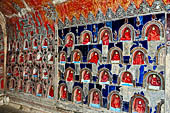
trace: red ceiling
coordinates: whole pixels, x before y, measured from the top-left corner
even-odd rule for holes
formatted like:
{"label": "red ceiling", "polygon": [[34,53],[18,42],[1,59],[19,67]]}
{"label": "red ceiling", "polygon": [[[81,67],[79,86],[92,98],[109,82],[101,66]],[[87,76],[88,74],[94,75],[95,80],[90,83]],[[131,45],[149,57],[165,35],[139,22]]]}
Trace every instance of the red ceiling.
{"label": "red ceiling", "polygon": [[[123,7],[125,11],[126,11],[131,2],[134,2],[136,6],[136,8],[139,8],[141,3],[144,1],[142,0],[68,0],[68,1],[63,3],[57,4],[55,6],[57,12],[60,19],[61,18],[64,22],[65,17],[67,17],[71,20],[73,16],[76,16],[78,19],[81,13],[82,14],[86,17],[87,17],[89,12],[91,11],[95,16],[99,8],[101,11],[105,14],[107,10],[108,7],[110,7],[113,11],[114,12],[118,9],[119,5]],[[12,4],[13,3],[17,4],[20,8],[24,8],[25,7],[22,1],[23,0],[0,0],[0,10],[3,14],[8,15],[10,15],[16,13],[16,14],[18,13],[17,11]],[[48,6],[49,3],[52,4],[52,0],[25,0],[29,7],[36,9],[34,10],[39,10],[42,16],[43,20],[47,20],[45,16],[45,12],[43,11],[43,7],[46,6]],[[146,0],[150,7],[152,4],[155,0]],[[170,0],[163,0],[163,1],[166,5],[169,4],[170,4]]]}

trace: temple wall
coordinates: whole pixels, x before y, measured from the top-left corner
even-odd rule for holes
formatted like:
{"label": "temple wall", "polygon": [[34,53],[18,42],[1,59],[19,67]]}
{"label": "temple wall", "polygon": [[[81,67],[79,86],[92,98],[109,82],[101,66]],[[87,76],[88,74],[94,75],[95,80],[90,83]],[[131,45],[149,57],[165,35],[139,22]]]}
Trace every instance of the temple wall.
{"label": "temple wall", "polygon": [[[17,20],[15,27],[11,27],[7,30],[8,42],[5,47],[7,58],[5,61],[7,65],[3,79],[7,82],[3,82],[5,86],[0,88],[1,90],[5,90],[5,94],[10,98],[9,104],[15,105],[19,108],[23,108],[23,110],[31,112],[32,109],[39,112],[86,112],[90,113],[95,111],[109,113],[111,112],[132,113],[140,112],[145,113],[168,113],[169,111],[169,78],[169,69],[170,51],[168,38],[169,34],[168,32],[169,28],[167,22],[167,6],[161,9],[155,9],[143,2],[135,14],[134,4],[130,4],[126,12],[120,6],[115,14],[108,8],[106,15],[100,10],[97,12],[96,17],[90,12],[87,18],[80,14],[80,19],[74,18],[70,21],[67,17],[63,23],[61,19],[58,19],[53,22],[44,22],[40,13],[36,11],[33,13],[28,13]],[[154,1],[153,6],[162,5],[159,1]],[[146,10],[142,7],[147,7]],[[6,38],[4,42],[7,42]]]}

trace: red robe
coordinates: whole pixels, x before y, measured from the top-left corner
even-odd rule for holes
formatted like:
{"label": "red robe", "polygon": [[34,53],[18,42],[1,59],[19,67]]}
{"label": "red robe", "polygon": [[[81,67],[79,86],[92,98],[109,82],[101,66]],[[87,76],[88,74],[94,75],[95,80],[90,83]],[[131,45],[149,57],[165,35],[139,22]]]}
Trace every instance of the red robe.
{"label": "red robe", "polygon": [[152,29],[149,33],[148,36],[148,41],[155,40],[160,40],[160,36],[157,32],[157,31]]}
{"label": "red robe", "polygon": [[141,98],[136,98],[138,99],[135,99],[134,107],[136,112],[141,113],[145,113],[145,104],[144,100],[140,99]]}
{"label": "red robe", "polygon": [[161,82],[159,78],[157,76],[155,77],[151,76],[150,79],[150,84],[153,86],[161,86]]}
{"label": "red robe", "polygon": [[32,54],[29,54],[29,61],[32,61]]}
{"label": "red robe", "polygon": [[20,55],[19,59],[19,63],[23,63],[24,61],[23,55]]}
{"label": "red robe", "polygon": [[53,87],[51,87],[49,92],[49,96],[54,97],[54,91]]}
{"label": "red robe", "polygon": [[48,46],[48,43],[46,38],[43,43],[43,46]]}
{"label": "red robe", "polygon": [[126,28],[125,28],[123,32],[123,34],[120,40],[131,40],[131,33],[130,29]]}
{"label": "red robe", "polygon": [[67,92],[65,88],[67,87],[63,86],[61,88],[61,97],[62,99],[66,99],[67,97]]}
{"label": "red robe", "polygon": [[101,82],[107,82],[109,78],[109,75],[105,72],[103,72],[103,75],[101,77]]}
{"label": "red robe", "polygon": [[38,46],[37,41],[35,38],[33,45],[34,43],[34,47],[37,47]]}
{"label": "red robe", "polygon": [[74,61],[78,62],[79,60],[80,62],[80,53],[77,53],[77,51],[74,55]]}
{"label": "red robe", "polygon": [[17,68],[15,71],[15,76],[18,77],[19,76],[19,72]]}
{"label": "red robe", "polygon": [[71,36],[69,37],[68,38],[67,42],[65,46],[68,47],[72,47],[73,45],[73,40]]}
{"label": "red robe", "polygon": [[60,57],[60,61],[66,61],[65,54],[62,54]]}
{"label": "red robe", "polygon": [[36,60],[38,61],[42,61],[42,58],[40,54],[40,58]]}
{"label": "red robe", "polygon": [[73,79],[73,73],[70,69],[67,76],[67,81],[72,81]]}
{"label": "red robe", "polygon": [[81,97],[82,97],[81,93],[79,89],[77,89],[76,92],[76,101],[80,102],[81,101]]}
{"label": "red robe", "polygon": [[114,94],[112,97],[111,102],[111,107],[116,108],[120,108],[120,103],[121,105],[120,98],[118,95]]}
{"label": "red robe", "polygon": [[38,92],[38,94],[42,94],[42,89],[41,86]]}
{"label": "red robe", "polygon": [[[111,60],[113,61],[117,60],[115,61],[120,60],[119,52],[115,51],[113,55]],[[116,52],[117,52],[117,53],[116,54]]]}
{"label": "red robe", "polygon": [[86,43],[90,42],[90,37],[87,33],[83,38],[84,38],[82,44],[88,44]]}
{"label": "red robe", "polygon": [[96,92],[93,93],[92,103],[95,104],[99,104],[99,100],[100,102],[99,98],[99,94]]}
{"label": "red robe", "polygon": [[93,63],[95,63],[97,65],[99,58],[98,54],[96,53],[92,53],[94,54],[88,62]]}
{"label": "red robe", "polygon": [[46,70],[44,73],[45,78],[47,75],[48,77],[48,74]]}
{"label": "red robe", "polygon": [[28,43],[29,42],[25,41],[25,48],[28,48]]}
{"label": "red robe", "polygon": [[53,57],[52,55],[49,61],[53,61]]}
{"label": "red robe", "polygon": [[139,55],[139,53],[138,50],[137,52],[135,52],[133,59],[134,59],[133,62],[134,65],[140,65],[144,64],[144,55],[141,51]]}
{"label": "red robe", "polygon": [[104,34],[104,36],[102,38],[103,45],[109,45],[109,35],[108,34]]}
{"label": "red robe", "polygon": [[15,62],[15,57],[13,56],[12,55],[11,62]]}
{"label": "red robe", "polygon": [[90,74],[87,70],[84,74],[83,80],[84,79],[85,80],[89,80],[90,78]]}
{"label": "red robe", "polygon": [[[122,82],[128,83],[132,83],[132,78],[130,73],[128,73],[125,72],[123,75]],[[128,76],[127,74],[128,74],[130,75]]]}

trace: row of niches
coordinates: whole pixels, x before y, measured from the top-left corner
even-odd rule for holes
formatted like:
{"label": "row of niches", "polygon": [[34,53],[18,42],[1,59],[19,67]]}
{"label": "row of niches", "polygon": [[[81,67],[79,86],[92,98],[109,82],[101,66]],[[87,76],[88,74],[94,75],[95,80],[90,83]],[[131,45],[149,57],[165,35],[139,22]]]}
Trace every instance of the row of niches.
{"label": "row of niches", "polygon": [[[66,83],[60,83],[58,89],[58,100],[63,101],[71,101],[76,104],[86,104],[90,107],[97,108],[106,108],[109,110],[117,112],[123,112],[123,111],[132,113],[147,113],[151,110],[149,108],[150,99],[147,99],[142,92],[140,93],[134,93],[134,94],[127,103],[126,101],[125,101],[123,96],[119,94],[119,91],[112,89],[109,90],[106,96],[104,93],[104,91],[97,88],[92,88],[87,92],[85,92],[81,86],[74,86],[71,92],[70,92],[68,87]],[[55,87],[52,86],[54,85],[47,85],[39,83],[32,82],[28,80],[28,81],[25,82],[20,79],[18,80],[14,80],[16,79],[12,78],[8,80],[7,90],[14,91],[22,92],[40,97],[52,99],[56,99],[54,97],[54,91]],[[2,84],[3,80],[3,79],[1,79],[0,81]],[[2,85],[1,83],[1,87],[2,89]],[[158,102],[157,105],[159,104]]]}
{"label": "row of niches", "polygon": [[27,79],[36,81],[47,80],[51,80],[54,76],[54,66],[42,64],[43,65],[37,65],[33,66],[33,64],[27,65],[27,64],[25,65],[9,65],[7,68],[7,77],[12,77],[21,78],[21,76],[23,80],[27,80]]}
{"label": "row of niches", "polygon": [[21,65],[26,63],[29,64],[35,64],[33,65],[37,64],[44,63],[51,65],[54,64],[54,53],[53,51],[49,51],[41,50],[39,52],[39,49],[36,53],[35,51],[33,52],[29,52],[31,51],[25,52],[21,52],[23,51],[17,52],[8,52],[8,57],[10,60],[9,59],[9,64],[16,64],[16,63]]}
{"label": "row of niches", "polygon": [[[138,25],[135,24],[139,23],[135,19],[137,18],[133,18],[125,19],[125,23],[123,24],[122,20],[120,20],[113,22],[108,22],[96,24],[80,26],[68,28],[62,29],[64,30],[59,30],[59,35],[60,39],[59,40],[59,44],[66,47],[72,47],[75,45],[87,45],[95,43],[106,45],[107,45],[112,42],[116,42],[139,41],[145,40],[150,41],[158,41],[162,40],[163,41],[165,40],[164,35],[164,21],[163,17],[159,17],[158,19],[148,19],[152,17],[150,16],[145,16],[141,17],[142,24]],[[128,21],[129,19],[129,23]]]}
{"label": "row of niches", "polygon": [[[142,33],[143,38],[138,38],[141,40],[136,40],[134,39],[135,31],[132,25],[128,24],[123,25],[120,29],[119,32],[119,34],[115,33],[114,34],[114,38],[113,40],[113,35],[110,27],[104,27],[99,30],[98,36],[97,38],[96,35],[92,36],[92,32],[88,30],[83,30],[79,38],[75,37],[74,33],[71,32],[67,33],[64,39],[66,40],[64,41],[60,38],[59,37],[58,44],[61,46],[68,47],[73,47],[75,43],[76,44],[81,44],[85,45],[97,42],[93,40],[95,40],[97,40],[98,44],[108,45],[114,40],[116,41],[118,36],[120,38],[119,41],[141,41],[146,39],[149,41],[157,41],[164,40],[164,28],[162,24],[158,21],[149,22],[149,24],[152,23],[154,24],[148,25],[149,28],[144,28],[148,31],[142,31],[145,33]],[[54,38],[51,34],[50,36],[52,37],[48,38],[43,38],[44,36],[38,38],[34,37],[31,41],[28,41],[28,39],[25,39],[24,42],[21,40],[16,41],[11,41],[8,45],[8,49],[9,51],[13,49],[17,51],[22,50],[28,50],[31,48],[35,50],[39,48],[48,48],[48,46],[53,45],[53,38]],[[141,35],[139,34],[135,34],[139,37]],[[141,32],[139,31],[138,31],[139,33]],[[22,45],[24,46],[21,46]]]}
{"label": "row of niches", "polygon": [[12,40],[10,39],[9,43],[8,41],[8,51],[28,51],[32,50],[35,51],[40,50],[44,50],[53,51],[54,53],[54,48],[53,46],[55,45],[54,41],[53,37],[54,39],[53,35],[49,35],[51,36],[49,37],[44,38],[43,34],[42,36],[38,36],[33,38],[33,37],[29,39],[29,37],[25,38],[25,39],[21,37],[18,39]]}
{"label": "row of niches", "polygon": [[[59,63],[64,65],[66,63],[74,63],[78,64],[85,63],[93,63],[97,65],[105,64],[109,63],[114,64],[125,64],[142,65],[149,64],[160,65],[164,65],[165,63],[165,53],[166,53],[164,44],[160,44],[154,46],[156,47],[148,47],[148,45],[149,45],[147,41],[143,41],[141,42],[136,42],[128,44],[119,43],[115,44],[113,43],[108,46],[110,47],[104,47],[103,49],[102,45],[99,45],[77,46],[73,49],[75,50],[65,49],[60,49],[58,60]],[[147,50],[152,50],[152,52],[151,52]]]}
{"label": "row of niches", "polygon": [[[102,68],[95,74],[88,68],[84,68],[80,69],[80,74],[76,74],[75,70],[72,68],[70,67],[66,69],[64,73],[59,70],[58,72],[58,76],[57,76],[60,80],[61,81],[72,82],[89,83],[93,83],[103,85],[111,85],[122,86],[137,87],[141,87],[145,88],[149,90],[164,90],[164,78],[162,74],[154,71],[145,72],[145,74],[144,75],[140,75],[139,74],[137,79],[136,77],[137,75],[132,73],[133,72],[127,71],[123,71],[118,74],[114,74],[106,68]],[[143,79],[139,81],[136,80],[142,77]]]}
{"label": "row of niches", "polygon": [[[47,97],[51,99],[54,97],[54,89],[52,84],[52,80],[50,81],[45,80],[41,80],[41,83],[33,80],[23,80],[22,78],[18,78],[12,77],[13,78],[8,78],[7,81],[7,90],[18,92],[21,92],[30,94],[41,97],[45,97],[43,98]],[[2,89],[4,88],[3,84],[1,84],[1,90]],[[2,78],[1,81],[1,83],[3,83],[4,82]]]}

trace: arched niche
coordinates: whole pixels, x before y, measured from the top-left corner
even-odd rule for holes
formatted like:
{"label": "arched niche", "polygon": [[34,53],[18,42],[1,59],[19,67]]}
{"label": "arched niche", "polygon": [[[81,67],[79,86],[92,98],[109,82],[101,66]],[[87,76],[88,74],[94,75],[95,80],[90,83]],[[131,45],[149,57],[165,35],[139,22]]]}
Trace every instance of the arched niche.
{"label": "arched niche", "polygon": [[31,94],[33,89],[33,87],[32,82],[28,80],[26,83],[26,88],[25,86],[26,90],[25,88],[26,92],[27,93]]}
{"label": "arched niche", "polygon": [[49,40],[46,38],[45,37],[42,41],[42,48],[47,49],[49,44]]}
{"label": "arched niche", "polygon": [[148,64],[148,58],[146,49],[145,49],[141,47],[137,47],[131,50],[131,60],[133,65],[141,65]]}
{"label": "arched niche", "polygon": [[121,112],[122,110],[123,99],[119,94],[118,92],[114,91],[113,91],[108,95],[107,99],[108,99],[107,109],[113,111],[117,112]]}
{"label": "arched niche", "polygon": [[54,97],[54,88],[51,84],[48,88],[48,98],[53,99]]}
{"label": "arched niche", "polygon": [[23,87],[23,83],[22,79],[18,79],[17,82],[17,89],[19,92],[22,91]]}
{"label": "arched niche", "polygon": [[67,62],[67,58],[66,53],[65,51],[61,51],[59,55],[59,62],[62,63],[66,63]]}
{"label": "arched niche", "polygon": [[135,85],[135,81],[132,79],[134,79],[132,73],[128,71],[123,71],[125,72],[120,73],[120,75],[118,79],[119,80],[118,83],[123,86],[134,86]]}
{"label": "arched niche", "polygon": [[142,30],[142,35],[143,39],[147,39],[149,41],[155,41],[164,40],[164,28],[162,23],[158,21],[154,20],[147,22],[144,26]]}
{"label": "arched niche", "polygon": [[78,104],[83,104],[83,100],[84,96],[82,88],[78,86],[74,87],[74,88],[72,92],[72,101]]}
{"label": "arched niche", "polygon": [[43,88],[41,83],[38,83],[36,89],[36,96],[42,97],[43,95]]}
{"label": "arched niche", "polygon": [[67,87],[65,83],[63,83],[59,85],[58,96],[59,100],[67,100],[68,98],[68,94]]}
{"label": "arched niche", "polygon": [[14,69],[13,74],[14,77],[19,77],[20,75],[19,67],[17,65]]}
{"label": "arched niche", "polygon": [[129,113],[150,113],[149,108],[148,104],[149,106],[149,101],[142,95],[136,94],[132,97],[131,98],[129,105]]}
{"label": "arched niche", "polygon": [[39,76],[39,72],[37,67],[34,67],[32,73],[33,77],[32,75],[33,78],[38,78]]}
{"label": "arched niche", "polygon": [[92,43],[92,32],[88,30],[85,30],[81,32],[80,37],[79,44],[81,44],[86,45]]}
{"label": "arched niche", "polygon": [[81,51],[79,49],[75,49],[75,51],[74,49],[71,55],[73,57],[71,58],[73,63],[78,63],[82,62],[82,58],[83,60],[82,56],[83,58]]}
{"label": "arched niche", "polygon": [[73,47],[75,42],[75,37],[74,33],[70,32],[71,33],[67,33],[65,37],[65,46],[69,48],[69,47]]}
{"label": "arched niche", "polygon": [[120,48],[116,47],[112,47],[112,49],[111,47],[108,53],[108,63],[115,63],[116,64],[123,63],[123,59],[122,50]]}
{"label": "arched niche", "polygon": [[2,77],[0,80],[0,89],[3,90],[4,88],[4,79]]}
{"label": "arched niche", "polygon": [[30,52],[29,51],[27,58],[28,63],[32,63],[33,59],[33,54]]}
{"label": "arched niche", "polygon": [[46,67],[44,70],[43,68],[42,75],[42,79],[48,79],[49,77],[49,71]]}
{"label": "arched niche", "polygon": [[39,41],[37,38],[33,38],[32,44],[33,48],[34,49],[38,49]]}
{"label": "arched niche", "polygon": [[109,45],[109,42],[111,42],[113,38],[113,36],[111,28],[107,27],[104,27],[100,29],[98,33],[99,38],[98,39],[98,43],[100,43],[104,45]]}
{"label": "arched niche", "polygon": [[42,60],[43,56],[41,52],[38,52],[36,56],[36,62],[38,63],[42,62]]}
{"label": "arched niche", "polygon": [[64,77],[67,82],[73,82],[75,80],[74,75],[75,72],[73,68],[70,67],[66,69],[64,75]]}
{"label": "arched niche", "polygon": [[87,68],[83,68],[82,70],[81,68],[80,75],[80,82],[89,83],[92,81],[92,75],[91,70]]}
{"label": "arched niche", "polygon": [[12,78],[10,79],[9,88],[11,90],[15,90],[16,84],[16,82],[14,78]]}
{"label": "arched niche", "polygon": [[164,90],[165,86],[163,85],[165,85],[164,81],[165,83],[164,78],[162,75],[163,74],[158,73],[154,71],[149,71],[151,72],[147,72],[144,76],[143,83],[143,87],[148,89],[149,90]]}
{"label": "arched niche", "polygon": [[24,77],[28,77],[29,73],[29,67],[25,66],[24,65],[23,76]]}
{"label": "arched niche", "polygon": [[91,63],[95,63],[96,65],[101,62],[101,53],[99,49],[93,48],[95,49],[91,49],[88,54],[87,57],[87,62]]}
{"label": "arched niche", "polygon": [[53,53],[49,52],[51,53],[48,53],[47,60],[48,58],[48,64],[53,64],[54,62],[54,58]]}
{"label": "arched niche", "polygon": [[103,104],[102,99],[102,95],[100,91],[100,90],[94,88],[90,90],[88,94],[88,106],[96,108],[98,108],[102,107]]}
{"label": "arched niche", "polygon": [[133,31],[135,31],[133,26],[130,24],[126,24],[128,23],[125,24],[120,27],[118,36],[120,39],[118,40],[123,41],[133,41],[134,40],[135,32]]}
{"label": "arched niche", "polygon": [[7,75],[10,76],[12,75],[12,68],[13,67],[9,66],[7,68]]}
{"label": "arched niche", "polygon": [[165,65],[166,53],[166,48],[167,47],[163,46],[161,47],[157,50],[156,57],[156,64],[159,65]]}
{"label": "arched niche", "polygon": [[98,80],[99,84],[111,84],[112,82],[112,80],[108,69],[107,68],[103,68],[98,71],[99,82]]}
{"label": "arched niche", "polygon": [[30,49],[29,48],[29,42],[26,38],[24,41],[24,45],[23,49],[26,50]]}
{"label": "arched niche", "polygon": [[11,62],[13,65],[16,61],[14,53],[11,57]]}
{"label": "arched niche", "polygon": [[19,64],[23,64],[24,62],[24,54],[22,53],[19,54],[18,62]]}

